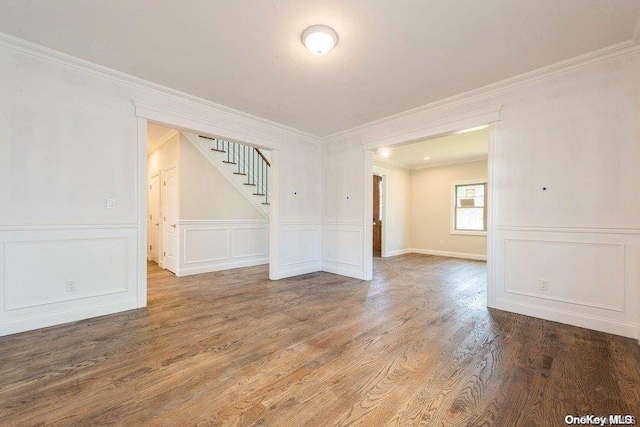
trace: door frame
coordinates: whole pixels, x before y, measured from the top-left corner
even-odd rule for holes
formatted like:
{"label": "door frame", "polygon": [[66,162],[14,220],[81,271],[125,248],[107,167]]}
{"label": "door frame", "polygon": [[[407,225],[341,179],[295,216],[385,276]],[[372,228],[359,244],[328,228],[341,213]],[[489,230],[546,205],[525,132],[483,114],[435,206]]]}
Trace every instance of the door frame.
{"label": "door frame", "polygon": [[[495,290],[496,276],[495,254],[497,254],[495,234],[496,234],[495,213],[497,211],[498,197],[495,186],[495,178],[498,165],[498,158],[497,153],[501,104],[490,108],[479,110],[444,118],[436,122],[426,123],[408,128],[382,140],[374,141],[362,144],[364,155],[364,193],[363,218],[372,218],[372,200],[373,192],[371,175],[373,174],[373,151],[383,147],[391,147],[409,144],[424,139],[445,135],[460,130],[487,125],[489,130],[488,159],[487,188],[488,188],[487,207],[487,306],[492,308],[496,306],[496,294]],[[366,226],[363,231],[362,252],[364,259],[362,276],[364,280],[371,280],[373,275],[372,234],[372,227]]]}
{"label": "door frame", "polygon": [[[161,261],[160,251],[163,246],[163,235],[162,237],[163,229],[163,222],[164,221],[160,220],[159,231],[159,244],[158,259],[157,263],[161,268],[163,264]],[[157,175],[160,187],[162,189],[162,172],[160,168],[148,175],[148,183]],[[162,195],[162,191],[160,191],[159,197],[160,215],[162,218],[162,204],[163,200]],[[149,212],[147,209],[147,211],[148,229],[152,225],[148,218]],[[150,189],[147,184],[147,196],[149,196]],[[147,198],[147,204],[149,199]],[[149,206],[146,207],[149,208]]]}
{"label": "door frame", "polygon": [[137,263],[136,267],[137,291],[137,308],[147,307],[147,235],[146,228],[148,175],[147,168],[147,122],[149,121],[179,130],[206,135],[223,139],[240,142],[247,145],[267,150],[271,152],[270,185],[269,250],[269,273],[271,278],[275,271],[278,252],[277,220],[279,185],[278,175],[279,169],[278,161],[280,144],[269,141],[258,141],[242,140],[226,136],[239,132],[232,128],[184,113],[155,106],[142,102],[134,101],[136,125],[137,129],[136,150],[136,161],[137,169],[135,187],[135,198],[137,202],[136,220],[137,224]]}
{"label": "door frame", "polygon": [[387,228],[388,222],[387,194],[388,178],[390,174],[390,169],[384,168],[379,166],[373,165],[373,175],[381,176],[382,180],[382,185],[381,194],[382,204],[381,208],[383,216],[381,236],[381,257],[385,258],[389,256],[386,249]]}
{"label": "door frame", "polygon": [[165,239],[165,232],[168,232],[169,227],[166,223],[166,212],[165,203],[167,198],[165,196],[166,190],[166,180],[167,172],[172,169],[175,169],[176,179],[176,188],[175,192],[176,202],[175,210],[176,218],[175,237],[176,247],[174,248],[175,256],[175,263],[174,267],[176,271],[172,272],[177,275],[178,271],[179,260],[181,255],[179,240],[180,227],[178,225],[180,214],[180,209],[179,166],[177,162],[173,162],[163,169],[162,174],[163,179],[162,182],[161,203],[162,223],[163,232],[162,237],[163,241],[162,248],[163,252],[161,256],[162,260],[162,268],[168,270],[166,267],[165,257],[166,249],[166,243],[169,239]]}

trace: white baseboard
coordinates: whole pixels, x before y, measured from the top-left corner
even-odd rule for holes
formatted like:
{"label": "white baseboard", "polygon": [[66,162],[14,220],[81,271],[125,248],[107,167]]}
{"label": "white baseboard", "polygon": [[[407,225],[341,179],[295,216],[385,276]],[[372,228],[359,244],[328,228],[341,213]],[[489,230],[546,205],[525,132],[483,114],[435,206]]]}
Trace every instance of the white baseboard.
{"label": "white baseboard", "polygon": [[414,253],[430,255],[446,257],[486,261],[487,257],[486,255],[455,252],[433,250],[412,248],[413,249],[409,249],[407,253]]}
{"label": "white baseboard", "polygon": [[390,251],[386,251],[383,255],[382,253],[382,257],[390,257],[395,256],[412,253],[412,249],[410,248],[407,248],[398,250]]}
{"label": "white baseboard", "polygon": [[271,280],[278,280],[296,276],[322,271],[319,265],[315,261],[313,264],[302,267],[287,269],[282,269],[274,274],[271,278]]}
{"label": "white baseboard", "polygon": [[337,264],[325,261],[322,266],[322,271],[340,275],[358,279],[365,280],[364,276],[364,272],[362,271],[362,267],[351,267],[339,265],[335,265]]}
{"label": "white baseboard", "polygon": [[259,258],[261,259],[256,259],[235,261],[218,263],[186,268],[182,268],[176,272],[176,276],[180,277],[213,272],[238,268],[269,264],[269,258]]}
{"label": "white baseboard", "polygon": [[0,324],[0,336],[8,335],[63,324],[106,315],[138,308],[136,299],[126,300],[103,304],[96,305],[73,310],[17,319],[9,322]]}
{"label": "white baseboard", "polygon": [[495,308],[506,311],[538,318],[561,323],[618,335],[636,339],[640,338],[637,325],[572,312],[548,308],[536,305],[531,305],[499,298],[496,299]]}

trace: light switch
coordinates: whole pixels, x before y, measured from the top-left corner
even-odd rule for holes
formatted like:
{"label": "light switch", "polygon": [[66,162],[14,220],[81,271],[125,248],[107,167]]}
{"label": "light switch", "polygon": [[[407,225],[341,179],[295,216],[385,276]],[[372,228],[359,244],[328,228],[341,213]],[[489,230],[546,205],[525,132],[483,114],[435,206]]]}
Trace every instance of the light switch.
{"label": "light switch", "polygon": [[106,208],[109,209],[115,209],[115,199],[106,199]]}

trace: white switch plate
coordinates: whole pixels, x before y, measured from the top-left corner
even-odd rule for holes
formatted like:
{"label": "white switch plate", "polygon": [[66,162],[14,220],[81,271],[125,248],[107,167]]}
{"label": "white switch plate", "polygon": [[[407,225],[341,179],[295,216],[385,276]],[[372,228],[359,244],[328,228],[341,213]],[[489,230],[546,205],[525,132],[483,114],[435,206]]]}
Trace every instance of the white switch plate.
{"label": "white switch plate", "polygon": [[106,208],[109,209],[115,209],[115,199],[106,199]]}

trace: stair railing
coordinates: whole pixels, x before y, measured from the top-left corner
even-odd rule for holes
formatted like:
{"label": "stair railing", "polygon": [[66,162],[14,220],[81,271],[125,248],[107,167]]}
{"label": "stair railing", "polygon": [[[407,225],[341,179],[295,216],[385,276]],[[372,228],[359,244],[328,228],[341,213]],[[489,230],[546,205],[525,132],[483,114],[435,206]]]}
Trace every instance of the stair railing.
{"label": "stair railing", "polygon": [[262,205],[270,205],[269,198],[268,181],[270,167],[270,163],[261,151],[257,148],[242,144],[210,137],[200,135],[200,138],[206,139],[211,141],[211,150],[225,154],[223,162],[229,164],[236,165],[236,170],[232,173],[248,177],[244,185],[256,187],[253,194],[257,196],[264,196]]}

